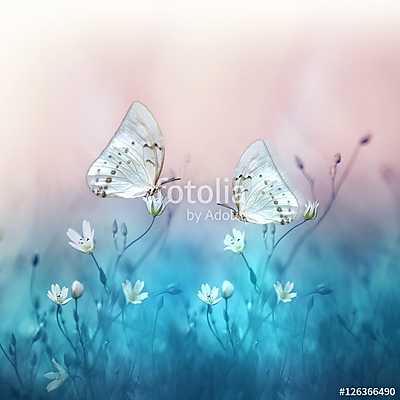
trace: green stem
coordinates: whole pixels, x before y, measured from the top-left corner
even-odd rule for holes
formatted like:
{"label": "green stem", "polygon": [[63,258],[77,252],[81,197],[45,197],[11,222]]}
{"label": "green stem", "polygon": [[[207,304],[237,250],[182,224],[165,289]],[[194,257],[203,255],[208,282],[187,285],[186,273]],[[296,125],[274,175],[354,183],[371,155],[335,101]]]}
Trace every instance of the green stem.
{"label": "green stem", "polygon": [[0,348],[2,352],[5,357],[9,362],[12,366],[13,368],[18,381],[21,387],[21,389],[24,389],[24,384],[21,377],[16,360],[16,354],[15,357],[15,362],[11,359],[5,350],[1,343],[0,344]]}
{"label": "green stem", "polygon": [[212,305],[208,305],[206,314],[207,322],[209,328],[211,332],[218,342],[224,351],[226,351],[226,349],[223,343],[216,333],[213,328],[210,320],[211,310]]}
{"label": "green stem", "polygon": [[126,250],[134,244],[143,238],[151,229],[155,221],[156,217],[153,217],[150,224],[143,233],[126,245],[126,238],[124,239],[124,243],[122,251],[119,253],[115,262],[114,267],[112,274],[111,281],[114,282],[115,277],[118,267],[120,261]]}
{"label": "green stem", "polygon": [[93,252],[90,254],[98,270],[99,274],[99,279],[103,286],[107,294],[109,294],[109,291],[107,285],[107,279],[106,275],[104,271],[100,266]]}
{"label": "green stem", "polygon": [[359,153],[361,146],[359,143],[354,150],[351,157],[349,162],[346,167],[335,189],[334,181],[330,200],[325,210],[314,224],[301,236],[293,248],[285,264],[285,270],[290,266],[297,253],[301,246],[305,241],[317,228],[327,215],[332,207],[343,184],[351,171]]}
{"label": "green stem", "polygon": [[88,364],[88,355],[86,347],[83,339],[81,330],[79,324],[78,302],[78,299],[74,299],[75,301],[75,314],[74,316],[76,328],[78,335],[80,344],[81,344],[83,355],[84,368],[85,370],[86,380],[88,384],[90,394],[92,399],[95,399],[93,385],[91,379]]}
{"label": "green stem", "polygon": [[56,318],[57,324],[60,331],[65,338],[68,342],[73,350],[76,356],[78,357],[77,349],[75,347],[71,340],[66,333],[62,327],[60,321],[61,305],[57,305]]}
{"label": "green stem", "polygon": [[225,299],[225,304],[224,317],[226,325],[226,328],[228,335],[229,340],[232,347],[233,352],[235,352],[235,346],[233,340],[231,331],[229,323],[228,303],[228,298]]}
{"label": "green stem", "polygon": [[248,261],[243,252],[240,253],[242,257],[249,272],[249,276],[250,280],[254,287],[256,292],[259,293],[259,289],[257,285],[257,279],[256,275],[254,271],[250,266]]}

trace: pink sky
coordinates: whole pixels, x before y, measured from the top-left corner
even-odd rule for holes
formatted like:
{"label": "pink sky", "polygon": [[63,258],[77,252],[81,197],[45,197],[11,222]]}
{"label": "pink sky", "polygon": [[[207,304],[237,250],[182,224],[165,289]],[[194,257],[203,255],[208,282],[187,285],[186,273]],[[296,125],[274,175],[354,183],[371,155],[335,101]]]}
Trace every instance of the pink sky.
{"label": "pink sky", "polygon": [[374,134],[373,144],[365,152],[351,180],[359,198],[369,197],[365,209],[380,203],[380,196],[370,196],[384,190],[377,171],[383,163],[398,166],[400,121],[398,108],[400,103],[400,14],[391,1],[385,7],[371,8],[325,9],[315,3],[314,8],[303,8],[256,6],[247,8],[206,6],[202,8],[154,6],[79,9],[64,2],[59,7],[48,2],[48,9],[6,9],[0,49],[5,57],[0,70],[2,90],[2,111],[0,144],[4,155],[0,160],[0,168],[9,178],[0,208],[4,227],[11,224],[16,233],[15,221],[33,226],[40,216],[72,212],[78,199],[90,201],[85,185],[85,170],[110,139],[131,101],[139,100],[148,105],[159,122],[167,143],[166,174],[170,169],[182,175],[185,161],[190,156],[186,177],[197,183],[211,182],[215,177],[229,176],[243,149],[257,138],[268,138],[275,159],[292,182],[303,184],[293,163],[293,154],[300,154],[323,183],[333,153],[341,150],[346,158],[358,136],[370,129]]}

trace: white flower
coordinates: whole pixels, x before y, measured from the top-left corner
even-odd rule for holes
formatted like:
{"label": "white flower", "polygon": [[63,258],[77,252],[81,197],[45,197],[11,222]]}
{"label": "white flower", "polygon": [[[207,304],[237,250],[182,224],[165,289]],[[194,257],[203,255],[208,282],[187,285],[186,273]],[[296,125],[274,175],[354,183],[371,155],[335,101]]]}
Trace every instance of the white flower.
{"label": "white flower", "polygon": [[312,220],[317,218],[318,212],[319,203],[318,201],[312,202],[308,201],[308,202],[305,206],[305,210],[303,216],[305,221],[306,220]]}
{"label": "white flower", "polygon": [[71,296],[75,299],[79,299],[83,294],[84,290],[84,286],[81,282],[77,281],[74,281],[71,286]]}
{"label": "white flower", "polygon": [[232,297],[234,290],[234,285],[229,281],[225,280],[222,284],[222,296],[224,299],[228,299],[231,297]]}
{"label": "white flower", "polygon": [[82,235],[81,235],[73,229],[69,228],[67,232],[67,235],[71,241],[69,243],[72,247],[84,253],[88,254],[93,252],[95,247],[94,238],[94,231],[91,227],[88,221],[84,220],[82,223]]}
{"label": "white flower", "polygon": [[45,374],[44,375],[45,378],[52,380],[47,386],[46,388],[48,392],[50,392],[56,389],[62,385],[68,378],[69,377],[67,372],[61,365],[57,363],[55,359],[52,359],[52,362],[57,371],[55,372],[49,372]]}
{"label": "white flower", "polygon": [[209,284],[206,283],[201,285],[201,290],[198,291],[198,298],[205,303],[212,306],[212,305],[216,305],[218,303],[222,300],[222,297],[219,297],[219,289],[216,287],[211,288]]}
{"label": "white flower", "polygon": [[284,287],[283,286],[281,282],[278,281],[273,285],[277,295],[278,304],[281,301],[285,303],[290,302],[297,296],[297,293],[292,291],[294,287],[294,283],[289,281],[286,283]]}
{"label": "white flower", "polygon": [[47,294],[48,298],[56,304],[59,305],[63,305],[67,304],[71,299],[72,298],[68,298],[68,288],[63,286],[62,290],[58,284],[52,284],[51,286],[51,290],[49,290]]}
{"label": "white flower", "polygon": [[144,287],[144,282],[139,280],[137,280],[133,287],[132,284],[129,280],[126,280],[123,284],[122,282],[122,287],[127,303],[136,304],[141,304],[144,300],[148,298],[149,296],[148,292],[143,292],[142,294],[142,291]]}
{"label": "white flower", "polygon": [[149,214],[154,217],[161,215],[164,210],[166,206],[166,203],[164,203],[164,197],[161,192],[162,191],[157,191],[154,195],[150,195],[143,197],[144,202],[145,201]]}
{"label": "white flower", "polygon": [[228,234],[226,234],[224,241],[225,246],[224,250],[230,250],[234,252],[235,253],[242,253],[244,249],[245,245],[245,232],[241,232],[233,227],[232,234],[232,236]]}

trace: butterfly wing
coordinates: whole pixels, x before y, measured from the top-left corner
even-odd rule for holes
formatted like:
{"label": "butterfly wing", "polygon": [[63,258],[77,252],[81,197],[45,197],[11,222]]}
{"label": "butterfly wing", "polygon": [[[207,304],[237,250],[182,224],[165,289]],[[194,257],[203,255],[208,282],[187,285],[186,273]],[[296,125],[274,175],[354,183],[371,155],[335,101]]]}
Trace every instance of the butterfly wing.
{"label": "butterfly wing", "polygon": [[233,191],[234,199],[240,215],[244,216],[248,222],[260,224],[277,223],[285,224],[291,222],[296,216],[299,207],[296,197],[288,187],[275,165],[264,141],[259,140],[250,145],[242,155],[235,170],[235,175],[233,183]]}
{"label": "butterfly wing", "polygon": [[164,145],[161,131],[156,121],[148,109],[142,103],[134,102],[129,109],[117,131],[105,149],[89,168],[87,175],[87,182],[92,192],[101,197],[111,197],[134,198],[143,196],[156,186],[161,173],[164,161]]}

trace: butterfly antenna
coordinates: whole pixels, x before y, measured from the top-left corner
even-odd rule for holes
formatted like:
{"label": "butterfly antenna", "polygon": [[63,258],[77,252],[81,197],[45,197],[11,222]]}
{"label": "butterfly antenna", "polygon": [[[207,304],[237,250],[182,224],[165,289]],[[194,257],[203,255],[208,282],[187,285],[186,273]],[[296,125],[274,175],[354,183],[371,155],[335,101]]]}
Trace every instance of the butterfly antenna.
{"label": "butterfly antenna", "polygon": [[161,182],[160,185],[162,185],[170,183],[176,181],[181,180],[182,179],[178,177],[174,178],[170,178],[165,181]]}
{"label": "butterfly antenna", "polygon": [[236,212],[236,210],[232,207],[224,203],[217,203],[217,205],[218,205],[231,210],[234,212]]}

